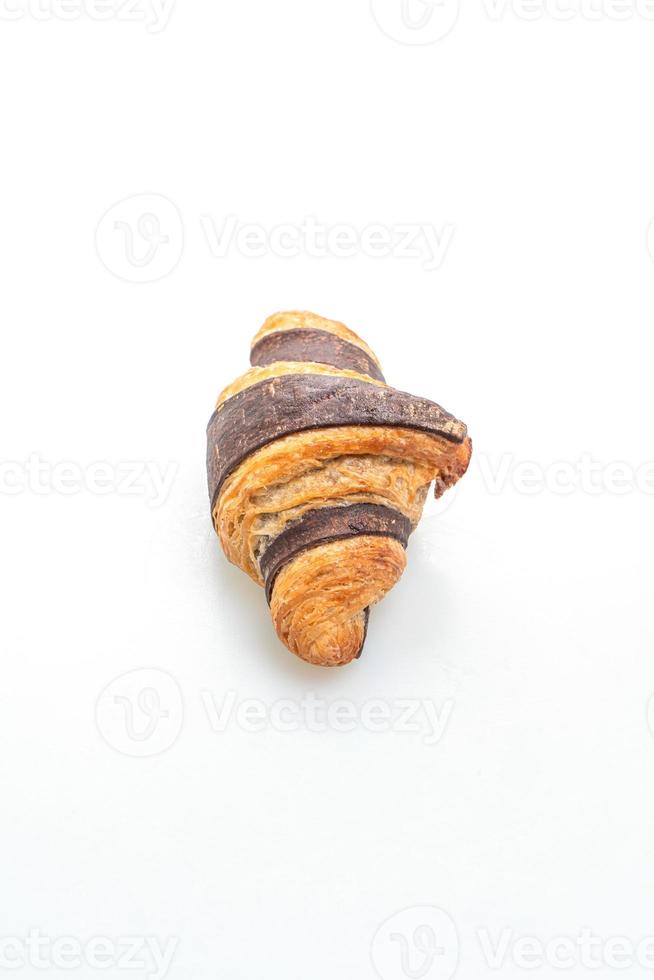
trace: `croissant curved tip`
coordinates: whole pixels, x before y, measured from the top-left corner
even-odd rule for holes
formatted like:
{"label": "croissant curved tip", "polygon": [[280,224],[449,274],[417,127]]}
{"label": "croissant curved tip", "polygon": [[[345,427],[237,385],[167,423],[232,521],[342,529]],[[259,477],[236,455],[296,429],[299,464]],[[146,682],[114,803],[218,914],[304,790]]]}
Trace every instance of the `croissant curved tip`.
{"label": "croissant curved tip", "polygon": [[313,665],[329,667],[346,665],[359,657],[365,640],[367,618],[363,612],[357,619],[338,624],[330,624],[319,636],[305,647],[300,647],[294,651],[300,658]]}

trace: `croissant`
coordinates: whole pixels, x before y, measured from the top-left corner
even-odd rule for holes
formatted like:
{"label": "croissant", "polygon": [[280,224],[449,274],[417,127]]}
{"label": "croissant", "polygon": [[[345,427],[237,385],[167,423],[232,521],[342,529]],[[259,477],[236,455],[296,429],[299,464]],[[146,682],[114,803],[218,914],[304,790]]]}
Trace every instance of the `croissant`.
{"label": "croissant", "polygon": [[264,587],[276,633],[289,650],[311,664],[327,666],[343,665],[360,656],[366,636],[369,611],[393,586],[405,570],[407,539],[419,522],[429,487],[433,481],[437,498],[466,472],[472,449],[466,426],[435,403],[387,386],[378,359],[369,346],[344,324],[306,312],[285,312],[268,318],[252,341],[249,370],[221,392],[207,429],[207,467],[212,519],[226,557]]}

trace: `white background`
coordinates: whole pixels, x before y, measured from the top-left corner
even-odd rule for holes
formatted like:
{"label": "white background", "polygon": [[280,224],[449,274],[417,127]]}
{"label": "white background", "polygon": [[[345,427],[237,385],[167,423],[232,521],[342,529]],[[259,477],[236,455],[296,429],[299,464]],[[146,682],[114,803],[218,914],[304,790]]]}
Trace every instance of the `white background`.
{"label": "white background", "polygon": [[[448,979],[471,978],[529,976],[513,944],[522,937],[579,937],[585,927],[602,940],[595,971],[576,952],[566,972],[546,957],[538,976],[647,976],[653,971],[634,957],[618,972],[605,948],[619,935],[635,944],[652,934],[654,750],[647,705],[654,686],[652,586],[652,338],[654,271],[647,233],[654,213],[653,20],[644,3],[577,0],[515,7],[476,2],[413,7],[403,14],[400,0],[177,1],[174,9],[60,6],[3,0],[0,33],[2,165],[2,524],[3,668],[0,686],[0,928],[6,960],[23,956],[11,976],[153,976],[153,970],[83,965],[72,975],[50,960],[39,970],[22,944],[30,928],[47,937],[177,939],[170,980],[285,980]],[[225,561],[211,530],[204,472],[205,425],[219,390],[247,367],[248,342],[267,314],[286,308],[308,309],[347,322],[377,350],[390,383],[440,402],[467,422],[476,448],[471,470],[451,499],[429,503],[402,581],[373,614],[364,657],[347,668],[327,672],[297,661],[277,642],[261,590]],[[449,241],[436,269],[396,248],[405,225],[430,227]],[[400,699],[428,702],[447,720],[441,739],[404,729],[396,716]],[[301,703],[310,691],[324,705],[344,698],[358,712],[353,731],[312,723]],[[221,257],[206,228],[220,232],[229,218],[264,235],[263,251],[233,237]],[[302,235],[305,217],[357,240],[347,257],[333,237],[320,255]],[[491,971],[479,936],[511,937],[499,971]],[[281,698],[297,708],[297,731],[280,731],[273,712]],[[143,475],[147,462],[174,477],[164,500]],[[392,243],[374,257],[362,231],[379,225]],[[220,727],[205,707],[230,697],[234,711]],[[289,225],[295,254],[282,257],[273,231]],[[419,945],[431,926],[443,950],[431,962]],[[370,702],[381,700],[392,720],[372,731]],[[237,708],[249,698],[266,717],[253,727]],[[121,466],[141,467],[141,482],[127,492]],[[94,462],[110,466],[100,494]]]}

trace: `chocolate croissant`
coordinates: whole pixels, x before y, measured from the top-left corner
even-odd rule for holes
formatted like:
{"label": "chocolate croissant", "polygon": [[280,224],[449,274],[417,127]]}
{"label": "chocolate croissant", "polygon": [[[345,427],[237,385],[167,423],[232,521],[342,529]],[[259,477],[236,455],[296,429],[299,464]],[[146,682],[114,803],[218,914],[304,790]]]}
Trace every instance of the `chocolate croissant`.
{"label": "chocolate croissant", "polygon": [[326,666],[345,664],[360,656],[366,635],[369,611],[398,581],[406,565],[405,551],[409,535],[418,524],[431,482],[438,497],[466,472],[472,450],[465,425],[434,403],[387,386],[378,359],[367,344],[343,324],[306,312],[286,312],[269,317],[253,339],[250,355],[251,368],[222,392],[208,426],[207,469],[213,523],[226,557],[264,587],[276,632],[288,649],[310,663]]}

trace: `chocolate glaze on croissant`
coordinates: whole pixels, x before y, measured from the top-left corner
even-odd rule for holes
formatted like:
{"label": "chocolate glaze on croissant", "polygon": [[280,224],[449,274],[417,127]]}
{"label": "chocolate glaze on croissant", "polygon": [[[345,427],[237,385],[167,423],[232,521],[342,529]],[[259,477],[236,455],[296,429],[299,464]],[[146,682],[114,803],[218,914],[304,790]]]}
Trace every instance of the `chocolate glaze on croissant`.
{"label": "chocolate glaze on croissant", "polygon": [[466,472],[472,448],[465,426],[435,403],[386,386],[377,357],[364,341],[342,324],[301,311],[270,316],[251,343],[251,369],[222,392],[208,426],[207,469],[213,522],[226,556],[265,588],[277,634],[288,649],[309,662],[325,666],[346,664],[360,655],[365,639],[370,606],[382,599],[403,573],[408,536],[418,523],[431,482],[438,497]]}

